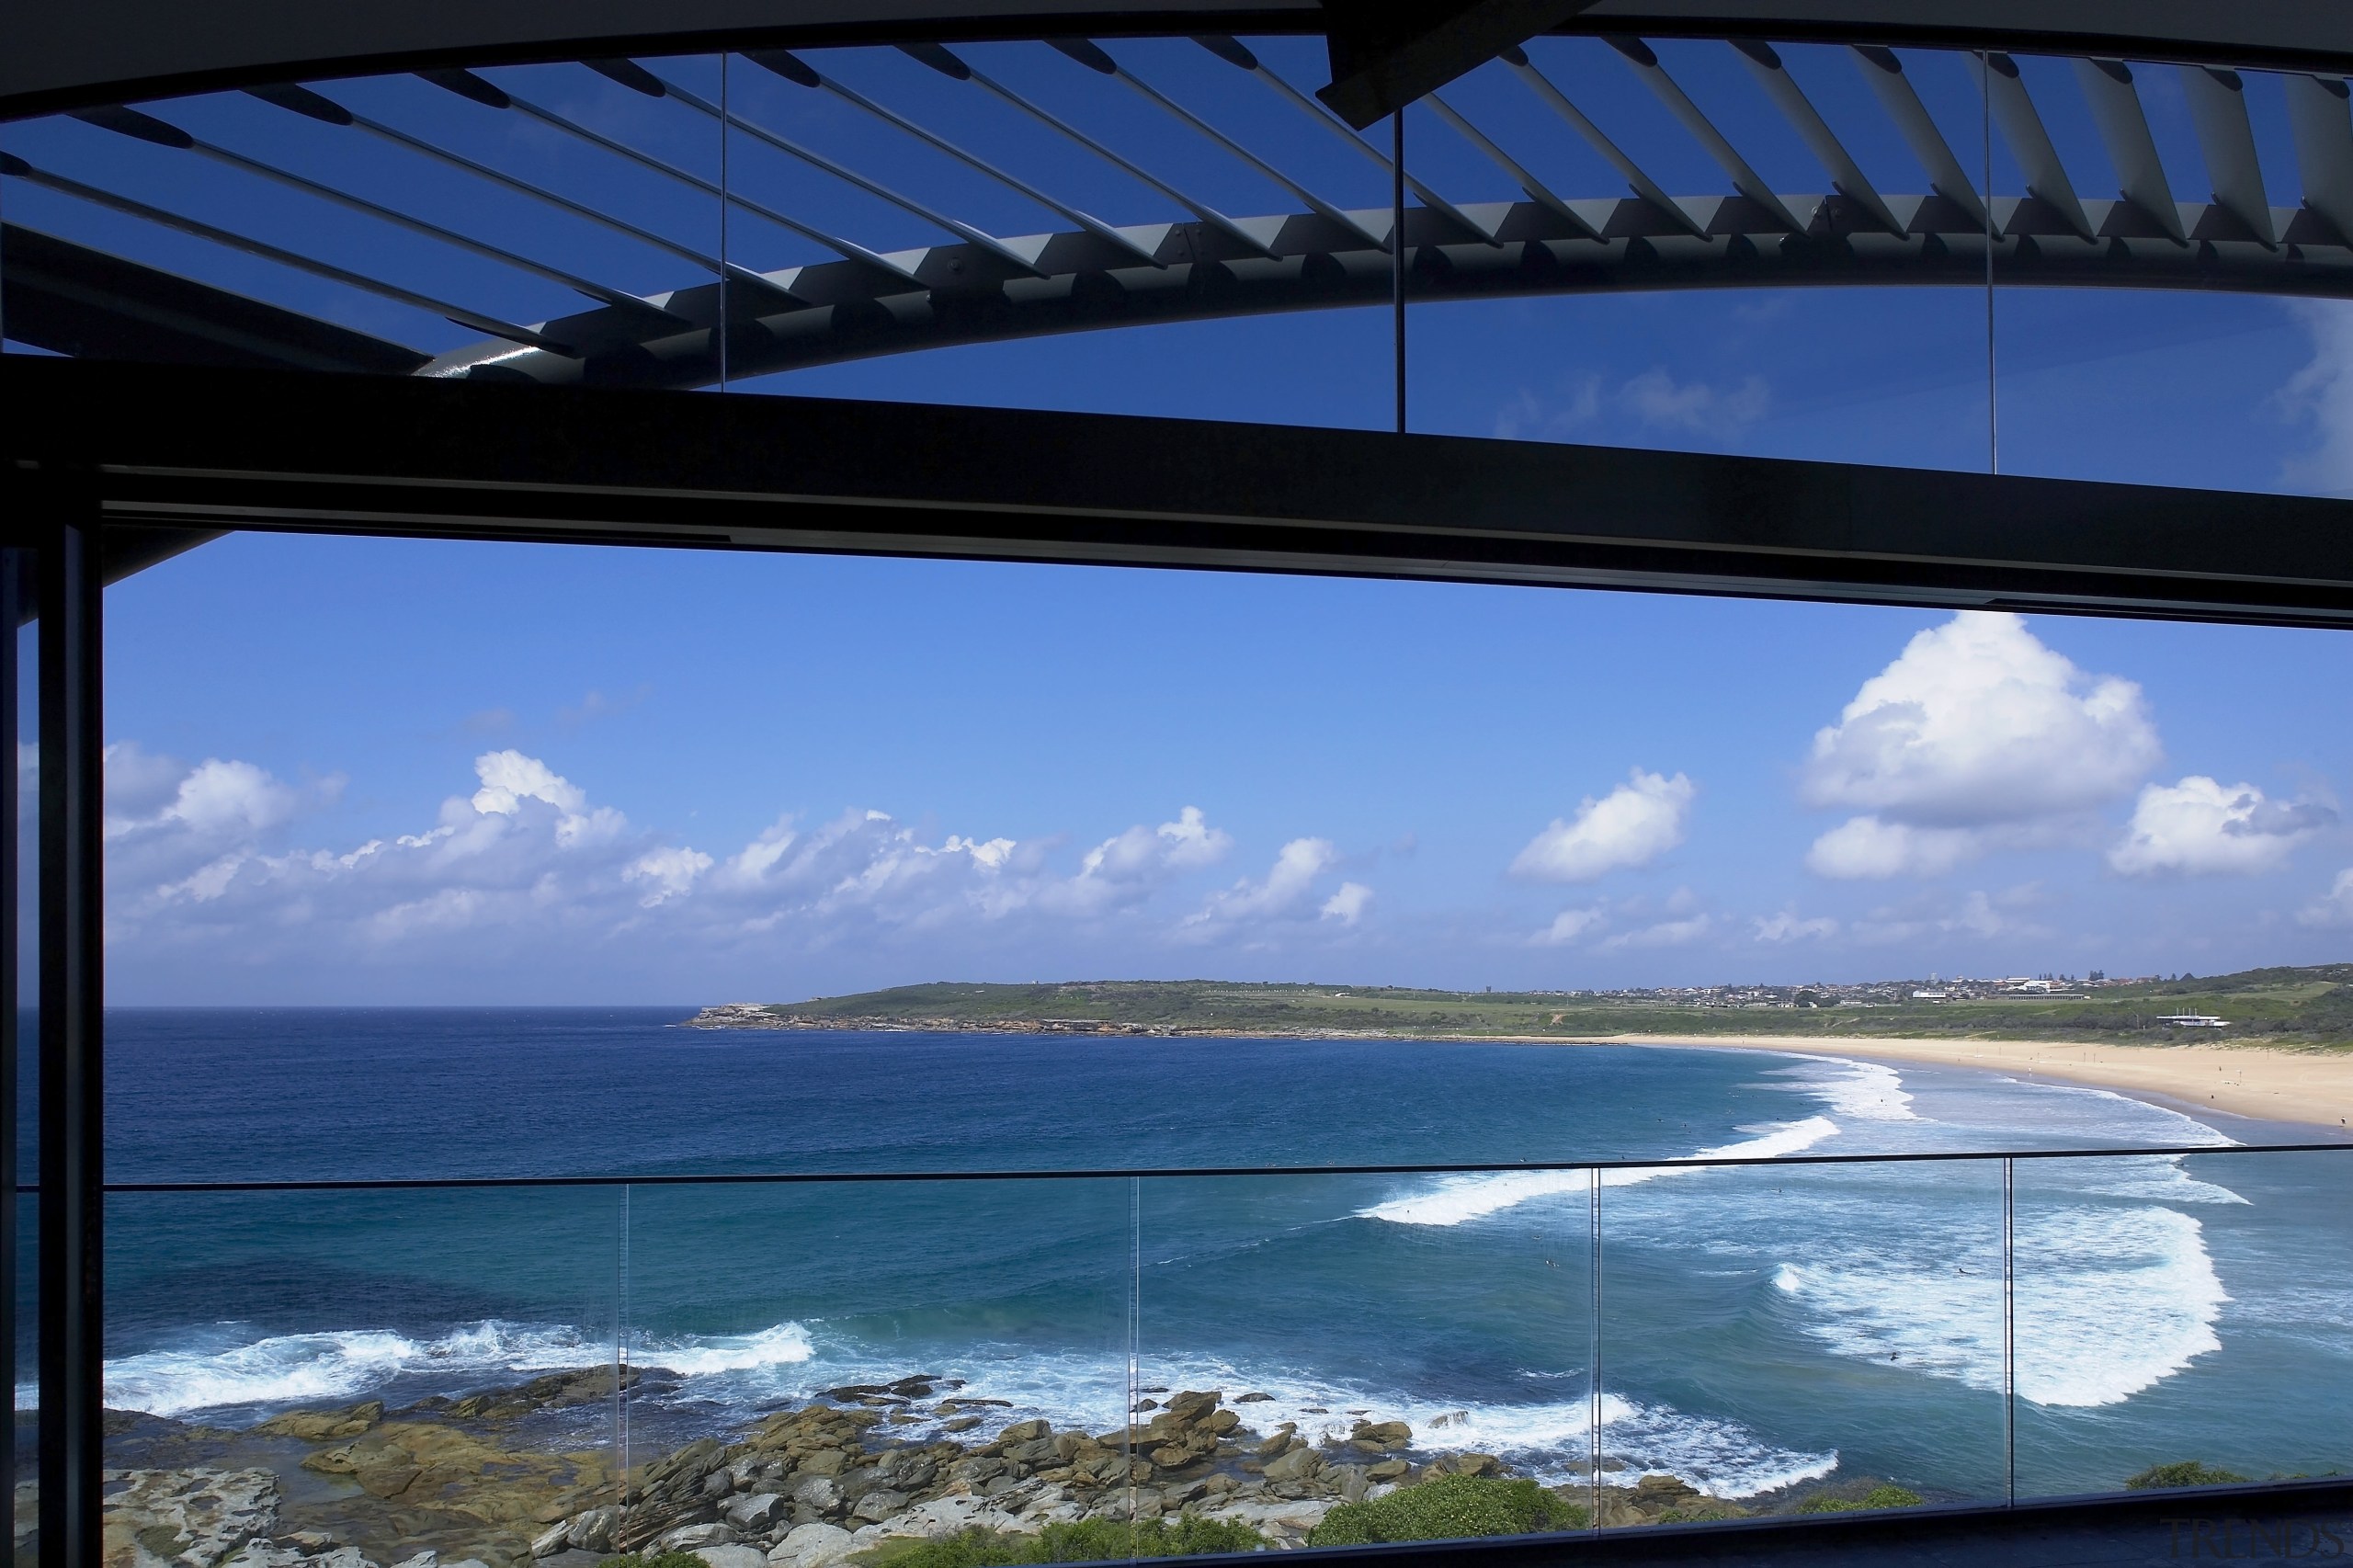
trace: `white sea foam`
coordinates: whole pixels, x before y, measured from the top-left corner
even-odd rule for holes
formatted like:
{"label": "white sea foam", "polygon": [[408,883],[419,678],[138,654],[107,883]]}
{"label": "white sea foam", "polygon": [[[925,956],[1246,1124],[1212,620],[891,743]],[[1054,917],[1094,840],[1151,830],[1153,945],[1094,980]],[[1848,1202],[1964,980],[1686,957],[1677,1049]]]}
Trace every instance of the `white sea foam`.
{"label": "white sea foam", "polygon": [[[352,1401],[367,1397],[403,1375],[422,1374],[448,1386],[488,1385],[505,1378],[608,1364],[614,1358],[612,1342],[570,1327],[486,1320],[423,1341],[387,1330],[367,1329],[252,1338],[218,1331],[195,1346],[154,1351],[108,1360],[103,1370],[108,1405],[172,1417],[198,1410],[279,1407]],[[697,1336],[642,1343],[632,1352],[635,1361],[692,1377],[804,1361],[813,1354],[809,1335],[799,1324],[784,1323],[749,1335]]]}
{"label": "white sea foam", "polygon": [[[1582,1480],[1590,1471],[1594,1411],[1587,1398],[1444,1403],[1365,1382],[1337,1381],[1281,1368],[1237,1364],[1211,1357],[1179,1357],[1147,1360],[1143,1365],[1150,1385],[1222,1390],[1230,1403],[1245,1392],[1267,1393],[1268,1399],[1231,1404],[1253,1432],[1266,1433],[1287,1422],[1313,1443],[1344,1439],[1358,1420],[1403,1420],[1413,1427],[1417,1449],[1491,1452],[1547,1481]],[[1624,1467],[1620,1477],[1671,1471],[1711,1495],[1735,1499],[1828,1474],[1837,1467],[1837,1455],[1781,1449],[1738,1423],[1705,1417],[1608,1393],[1601,1401],[1601,1447],[1604,1457]],[[1577,1371],[1540,1381],[1583,1383],[1585,1373]]]}
{"label": "white sea foam", "polygon": [[[1409,1224],[1453,1227],[1544,1197],[1585,1192],[1589,1185],[1586,1172],[1533,1171],[1481,1174],[1440,1178],[1434,1187],[1418,1193],[1393,1198],[1358,1211],[1358,1217]],[[1699,1151],[1688,1157],[1693,1161],[1771,1158],[1799,1153],[1839,1132],[1838,1123],[1826,1116],[1814,1116],[1802,1120],[1747,1131],[1756,1134],[1741,1142]],[[1695,1166],[1656,1165],[1602,1172],[1601,1185],[1611,1187],[1635,1186],[1667,1175],[1688,1174]]]}
{"label": "white sea foam", "polygon": [[1902,1075],[1895,1068],[1881,1063],[1793,1052],[1811,1065],[1791,1074],[1798,1080],[1792,1086],[1823,1098],[1832,1114],[1851,1120],[1883,1121],[1916,1121],[1922,1119],[1913,1108],[1913,1096],[1904,1089]]}
{"label": "white sea foam", "polygon": [[[2226,1297],[2194,1218],[2163,1207],[2069,1206],[2030,1216],[2020,1222],[2016,1238],[2015,1341],[2018,1392],[2034,1403],[2059,1407],[2116,1404],[2182,1369],[2220,1345],[2214,1327]],[[1908,1258],[1880,1261],[1859,1256],[1779,1266],[1773,1283],[1810,1312],[1805,1331],[1844,1355],[1997,1391],[2003,1381],[2003,1283],[1996,1268],[1970,1269],[1916,1251]]]}

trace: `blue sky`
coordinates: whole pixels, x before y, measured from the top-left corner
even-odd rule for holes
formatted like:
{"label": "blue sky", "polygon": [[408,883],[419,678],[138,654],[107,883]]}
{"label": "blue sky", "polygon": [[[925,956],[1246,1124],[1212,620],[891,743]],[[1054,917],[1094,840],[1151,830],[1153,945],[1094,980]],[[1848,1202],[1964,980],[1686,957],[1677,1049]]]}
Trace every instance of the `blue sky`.
{"label": "blue sky", "polygon": [[2343,710],[2353,644],[2334,634],[1534,590],[1116,570],[244,536],[195,552],[112,590],[109,642],[111,990],[119,1002],[682,1001],[801,996],[938,978],[1206,975],[1498,986],[1591,986],[1912,973],[2201,971],[2344,956],[2353,842],[2337,810],[2353,762]]}
{"label": "blue sky", "polygon": [[[1460,985],[1580,986],[1904,974],[2219,969],[2343,958],[2353,933],[2351,644],[2341,634],[1138,571],[246,537],[208,547],[111,592],[111,991],[117,1002],[676,1002],[795,996],[926,979],[1203,974]],[[1413,309],[1410,396],[1416,430],[1970,469],[1985,467],[1995,410],[2005,472],[2337,494],[2353,487],[2353,307],[2255,297],[1998,288],[1961,289],[1749,290],[1425,304]],[[1087,335],[813,369],[729,389],[1382,427],[1390,416],[1388,313],[1358,311]],[[294,199],[249,176],[67,121],[0,129],[19,156],[526,322],[577,308],[561,289]],[[222,143],[381,194],[639,291],[694,282],[663,252],[526,210],[408,156],[231,95],[157,109]],[[405,78],[334,85],[350,105],[760,269],[822,259],[805,242],[615,160]],[[1162,199],[891,51],[813,54],[821,67],[1120,223],[1170,216]],[[7,182],[8,217],[438,350],[472,331]],[[1043,46],[1000,45],[971,57],[1234,214],[1290,210],[1291,199]],[[1386,176],[1250,81],[1183,40],[1139,40],[1113,51],[1347,207],[1385,204]],[[739,61],[726,77],[734,106],[1001,234],[1059,222]],[[1724,179],[1601,44],[1546,40],[1538,59],[1672,191],[1720,192]],[[569,65],[494,72],[499,81],[713,178],[722,164],[710,124]],[[1820,190],[1824,178],[1721,46],[1679,42],[1661,55],[1779,190]],[[887,249],[940,236],[740,140],[726,150],[730,184]],[[1616,179],[1494,66],[1453,97],[1567,195],[1612,194]],[[1883,190],[1926,187],[1839,51],[1796,48],[1790,65]],[[2086,197],[2114,180],[2067,67],[2027,60],[2029,84]],[[1463,200],[1508,198],[1509,183],[1420,110],[1409,129],[1414,167]],[[2177,196],[2210,188],[2170,68],[2142,69],[2140,88]],[[1913,52],[1906,65],[1956,149],[1983,147],[1975,85],[1956,58]],[[2279,84],[2252,74],[2247,97],[2275,203],[2298,197]],[[1312,42],[1276,40],[1261,52],[1302,87],[1321,80]],[[714,95],[720,68],[705,58],[659,69]],[[1997,137],[1992,185],[2020,188]]]}

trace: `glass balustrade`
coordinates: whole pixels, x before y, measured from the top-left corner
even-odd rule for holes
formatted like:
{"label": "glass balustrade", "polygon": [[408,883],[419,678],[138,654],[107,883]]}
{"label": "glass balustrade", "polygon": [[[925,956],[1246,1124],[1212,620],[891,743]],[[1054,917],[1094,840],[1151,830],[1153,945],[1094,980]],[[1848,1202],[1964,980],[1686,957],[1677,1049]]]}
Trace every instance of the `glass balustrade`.
{"label": "glass balustrade", "polygon": [[594,1564],[618,1553],[736,1549],[710,1560],[795,1563],[1074,1560],[1722,1522],[2341,1473],[2353,1369],[2342,1330],[2353,1305],[2353,1145],[2287,1150],[1687,1161],[1670,1164],[1015,1176],[771,1177],[116,1191],[109,1202],[107,1390],[109,1536],[168,1559],[267,1540],[394,1564],[429,1548],[447,1562]]}

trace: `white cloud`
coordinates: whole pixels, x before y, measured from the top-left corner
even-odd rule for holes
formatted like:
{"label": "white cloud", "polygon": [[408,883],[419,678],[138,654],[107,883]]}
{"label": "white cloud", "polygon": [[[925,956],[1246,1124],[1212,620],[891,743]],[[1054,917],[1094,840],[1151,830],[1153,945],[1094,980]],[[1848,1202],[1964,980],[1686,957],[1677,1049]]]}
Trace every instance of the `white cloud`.
{"label": "white cloud", "polygon": [[2170,786],[2149,784],[2142,790],[2124,838],[2109,852],[2109,865],[2125,875],[2259,873],[2280,866],[2293,847],[2336,821],[2336,812],[2313,801],[2271,801],[2257,787],[2245,783],[2225,787],[2208,776],[2191,775]]}
{"label": "white cloud", "polygon": [[110,941],[213,946],[237,961],[493,962],[560,945],[575,956],[600,939],[688,941],[701,954],[754,945],[762,950],[804,949],[944,929],[976,935],[1038,920],[1081,926],[1124,921],[1135,939],[1217,939],[1250,923],[1292,919],[1357,926],[1372,905],[1371,888],[1336,877],[1339,858],[1327,840],[1301,837],[1285,846],[1267,877],[1222,891],[1190,922],[1176,922],[1154,902],[1177,881],[1225,857],[1233,841],[1195,806],[1101,840],[1066,873],[1050,863],[1060,839],[922,831],[881,811],[853,810],[813,827],[782,817],[730,854],[670,840],[639,827],[541,758],[508,748],[478,756],[470,790],[444,800],[429,824],[342,846],[290,848],[281,842],[302,811],[332,793],[325,786],[288,787],[251,763],[211,759],[192,767],[123,744],[112,753],[108,897]]}
{"label": "white cloud", "polygon": [[2291,419],[2311,424],[2318,437],[2313,450],[2286,464],[2283,478],[2290,487],[2333,494],[2353,494],[2353,305],[2333,301],[2290,301],[2288,306],[2312,336],[2314,356],[2281,390],[2279,402]]}
{"label": "white cloud", "polygon": [[645,884],[648,890],[641,899],[642,906],[652,908],[689,892],[698,878],[714,864],[712,856],[685,847],[667,846],[649,851],[633,861],[621,872],[625,881]]}
{"label": "white cloud", "polygon": [[1986,939],[2000,936],[2047,940],[2055,934],[2050,927],[2020,917],[2021,913],[2047,902],[2040,883],[2028,882],[1995,894],[1974,889],[1962,897],[1957,906],[1941,897],[1906,908],[1881,908],[1851,923],[1848,933],[1859,941],[1877,945],[1901,944],[1958,936]]}
{"label": "white cloud", "polygon": [[1643,865],[1683,842],[1685,821],[1697,787],[1681,772],[1670,778],[1634,768],[1628,782],[1598,801],[1586,796],[1573,821],[1556,819],[1524,847],[1509,868],[1514,876],[1552,882],[1589,882],[1613,870]]}
{"label": "white cloud", "polygon": [[1321,905],[1320,914],[1323,917],[1336,919],[1345,926],[1353,926],[1358,922],[1372,901],[1373,893],[1370,886],[1351,881],[1346,881]]}
{"label": "white cloud", "polygon": [[1836,935],[1840,927],[1838,920],[1826,916],[1802,918],[1792,909],[1786,909],[1777,915],[1753,918],[1754,937],[1756,941],[1779,944],[1810,938],[1827,938]]}
{"label": "white cloud", "polygon": [[1713,917],[1703,913],[1660,922],[1613,937],[1602,944],[1604,950],[1660,948],[1686,945],[1705,936],[1713,928]]}
{"label": "white cloud", "polygon": [[1599,414],[1602,399],[1601,377],[1588,373],[1565,384],[1563,398],[1550,403],[1540,399],[1533,392],[1523,389],[1497,415],[1493,432],[1499,439],[1562,439]]}
{"label": "white cloud", "polygon": [[1607,922],[1607,915],[1600,906],[1563,910],[1554,917],[1551,925],[1529,938],[1531,946],[1565,946],[1596,930]]}
{"label": "white cloud", "polygon": [[578,812],[585,804],[586,795],[540,760],[512,749],[484,754],[476,759],[475,769],[482,785],[471,800],[474,810],[479,813],[515,816],[525,800],[538,800],[568,813]]}
{"label": "white cloud", "polygon": [[2317,926],[2353,926],[2353,867],[2339,872],[2328,892],[2299,913],[2298,919],[2302,924]]}
{"label": "white cloud", "polygon": [[[1196,936],[1216,935],[1235,926],[1302,917],[1314,903],[1315,881],[1338,864],[1339,855],[1329,840],[1302,836],[1283,845],[1266,878],[1256,881],[1245,878],[1212,895],[1203,908],[1185,920],[1185,930]],[[1338,903],[1343,912],[1352,904],[1359,912],[1372,895],[1368,888],[1352,897],[1347,891],[1360,885],[1349,882],[1319,907],[1318,913],[1351,923],[1354,918],[1329,906]]]}
{"label": "white cloud", "polygon": [[1863,685],[1835,724],[1817,731],[1802,778],[1801,794],[1810,805],[1859,808],[1863,813],[1819,837],[1807,859],[1823,875],[1854,878],[1938,875],[1988,849],[2049,840],[2069,817],[2115,798],[2132,787],[2160,757],[2159,739],[2138,685],[2116,676],[2091,676],[2038,640],[2016,614],[1963,611],[1911,639],[1899,657]]}
{"label": "white cloud", "polygon": [[1761,376],[1748,375],[1737,386],[1717,387],[1699,381],[1678,383],[1663,369],[1657,367],[1628,381],[1620,391],[1620,401],[1646,426],[1684,429],[1716,437],[1727,437],[1765,417],[1772,405],[1769,387]]}
{"label": "white cloud", "polygon": [[1804,864],[1816,874],[1841,880],[1883,879],[1902,875],[1923,877],[1939,875],[1979,855],[1987,845],[1988,835],[1981,830],[1915,827],[1866,815],[1853,818],[1819,836],[1809,849]]}

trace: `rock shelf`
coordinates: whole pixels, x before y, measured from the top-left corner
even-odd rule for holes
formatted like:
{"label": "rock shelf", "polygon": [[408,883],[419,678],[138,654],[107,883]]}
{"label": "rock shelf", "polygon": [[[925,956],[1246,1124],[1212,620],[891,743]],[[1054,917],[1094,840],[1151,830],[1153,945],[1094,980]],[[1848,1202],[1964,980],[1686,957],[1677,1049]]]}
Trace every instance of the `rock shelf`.
{"label": "rock shelf", "polygon": [[[1300,1546],[1331,1509],[1441,1475],[1509,1475],[1497,1455],[1427,1448],[1405,1422],[1361,1417],[1313,1441],[1289,1422],[1256,1429],[1244,1414],[1267,1395],[1175,1390],[1120,1427],[1094,1432],[1013,1415],[1003,1401],[961,1398],[954,1380],[926,1375],[833,1389],[728,1435],[703,1437],[615,1474],[610,1452],[533,1447],[532,1425],[612,1399],[612,1373],[599,1369],[388,1412],[381,1402],[288,1413],[238,1432],[114,1412],[111,1417],[105,1568],[589,1568],[621,1551],[691,1551],[715,1568],[834,1568],[894,1538],[947,1536],[970,1528],[1032,1534],[1057,1521],[1194,1515],[1245,1524],[1275,1549]],[[1739,1516],[1746,1512],[1668,1474],[1556,1489],[1610,1526]]]}

